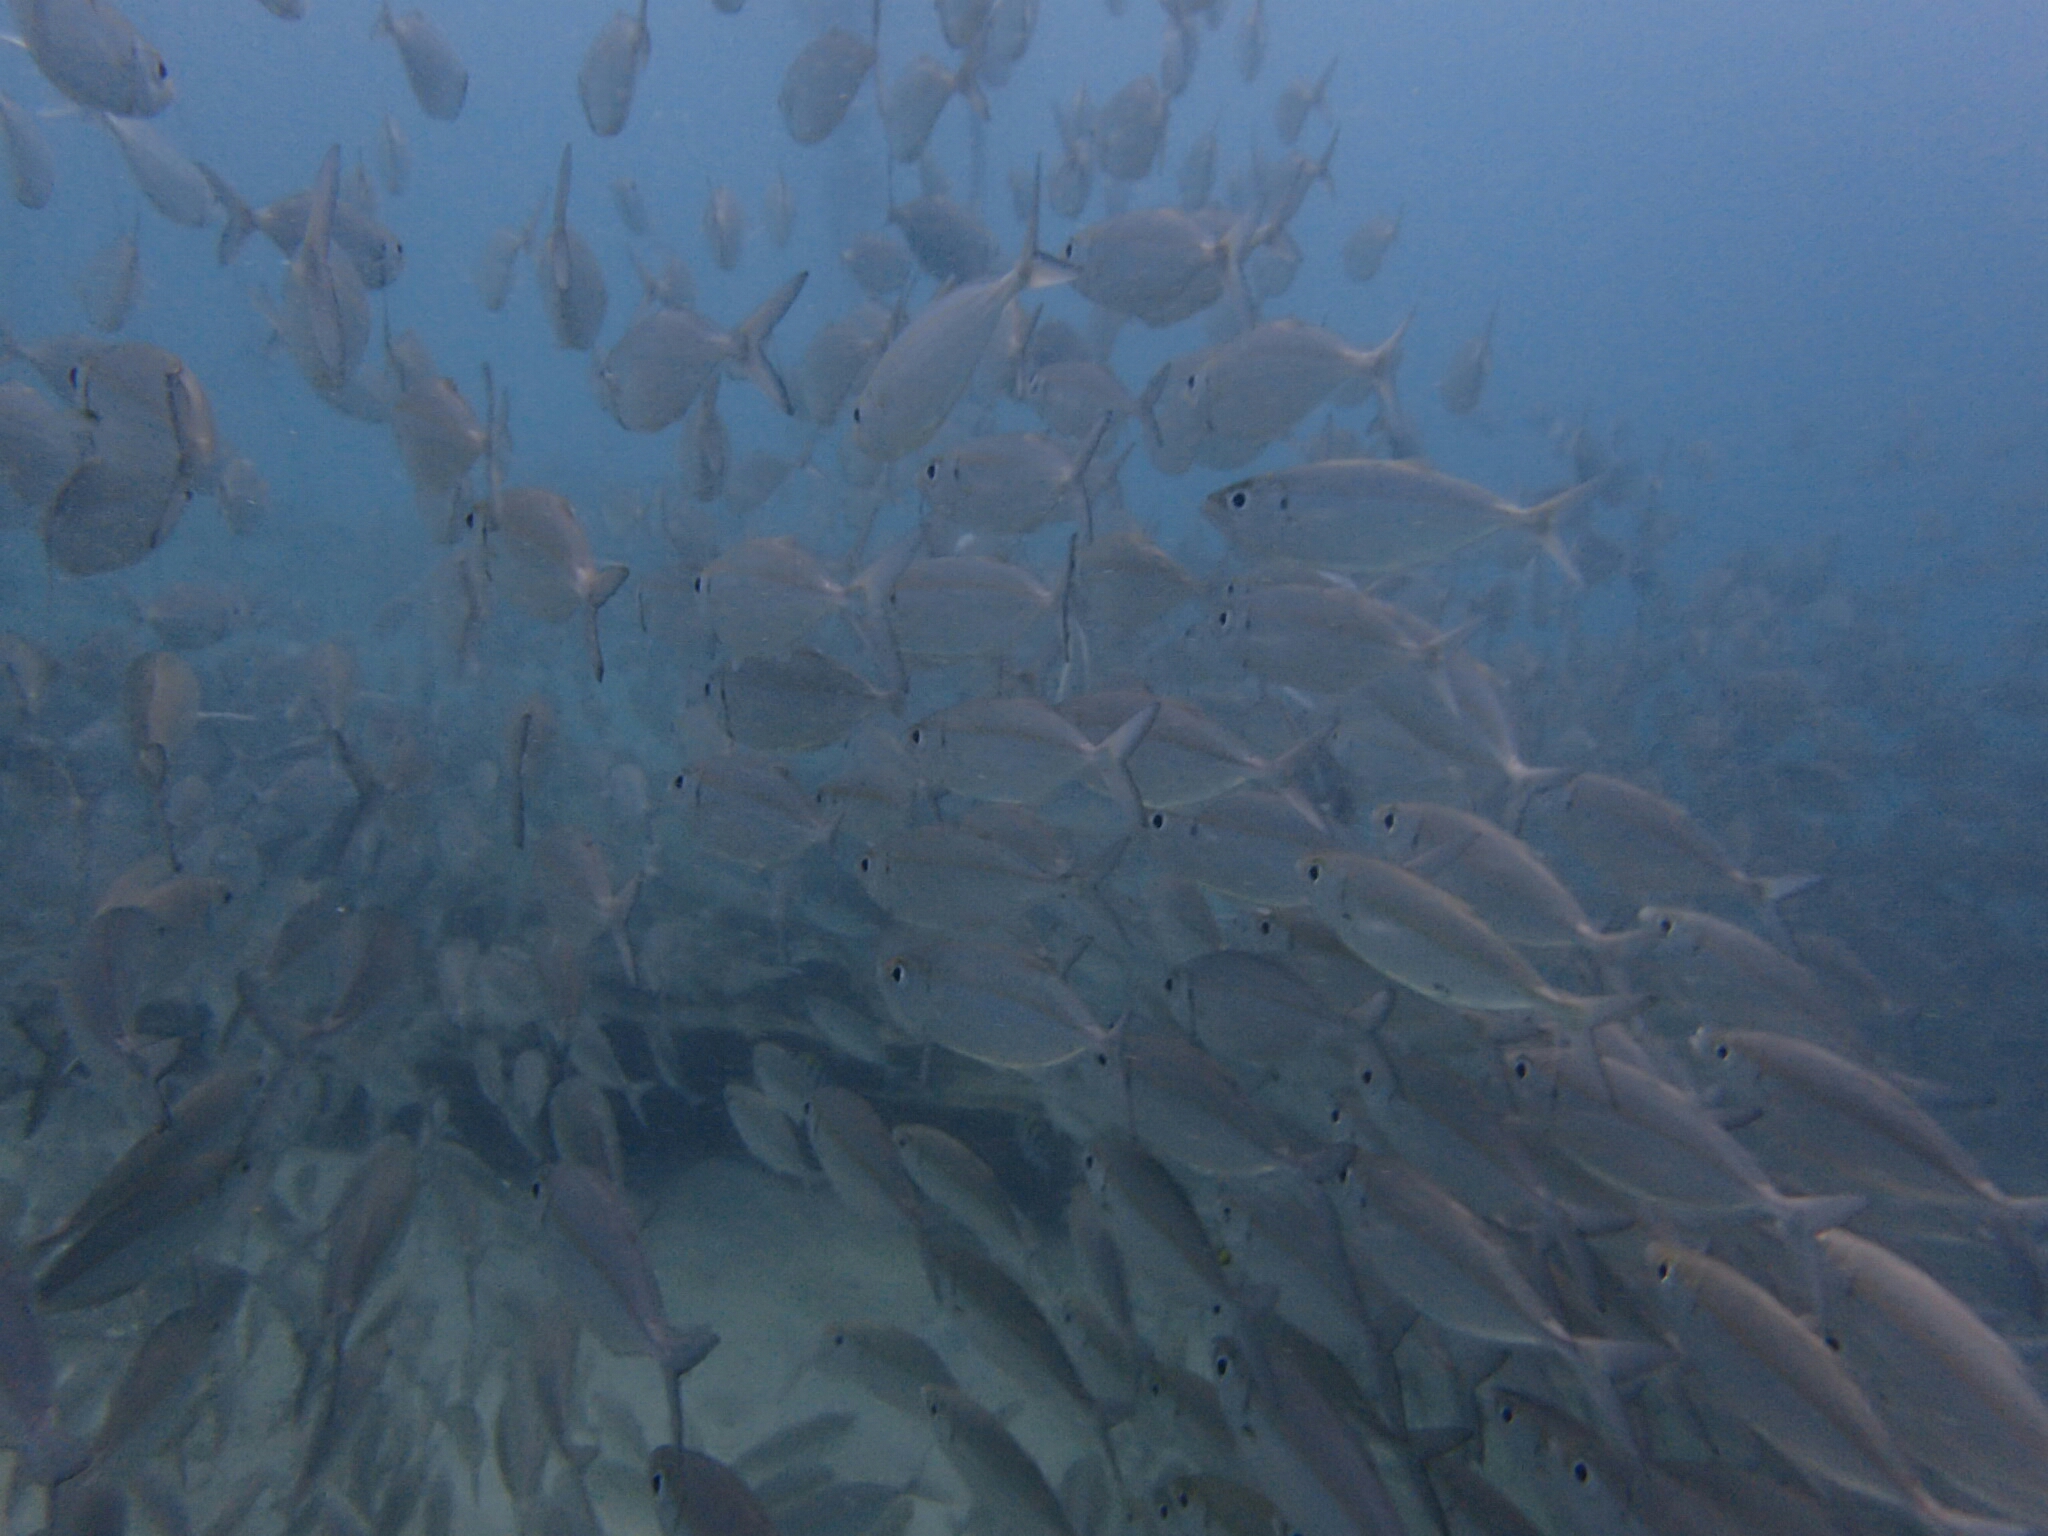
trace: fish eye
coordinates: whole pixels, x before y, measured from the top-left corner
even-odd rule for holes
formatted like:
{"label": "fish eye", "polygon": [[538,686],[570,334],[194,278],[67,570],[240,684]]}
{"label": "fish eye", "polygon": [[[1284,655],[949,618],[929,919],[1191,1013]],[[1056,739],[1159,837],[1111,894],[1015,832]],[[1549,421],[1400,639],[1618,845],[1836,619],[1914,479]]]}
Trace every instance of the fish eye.
{"label": "fish eye", "polygon": [[166,63],[160,59],[156,66],[156,70],[157,78],[161,81],[168,78],[168,69]]}
{"label": "fish eye", "polygon": [[862,422],[862,409],[857,405],[853,408],[852,415],[852,420],[857,425]]}
{"label": "fish eye", "polygon": [[921,728],[913,728],[909,734],[909,741],[914,746],[921,745],[924,735]]}
{"label": "fish eye", "polygon": [[1518,1059],[1514,1064],[1513,1068],[1514,1074],[1518,1080],[1527,1079],[1531,1067],[1526,1059]]}
{"label": "fish eye", "polygon": [[1840,1352],[1842,1346],[1839,1337],[1830,1333],[1822,1336],[1824,1344],[1832,1351]]}
{"label": "fish eye", "polygon": [[693,579],[692,585],[695,592],[701,595],[704,590],[705,584],[703,575],[700,574]]}
{"label": "fish eye", "polygon": [[1165,821],[1163,813],[1155,811],[1149,820],[1151,827],[1156,830],[1164,829]]}
{"label": "fish eye", "polygon": [[1656,1267],[1657,1278],[1661,1281],[1668,1280],[1671,1273],[1671,1268],[1668,1262],[1660,1262]]}
{"label": "fish eye", "polygon": [[842,1332],[838,1332],[833,1335],[832,1343],[836,1346],[843,1346],[846,1341],[846,1335]]}
{"label": "fish eye", "polygon": [[936,480],[938,472],[938,465],[936,460],[928,463],[925,471],[927,480]]}
{"label": "fish eye", "polygon": [[1237,490],[1232,493],[1229,499],[1229,503],[1233,510],[1243,510],[1248,504],[1248,494],[1242,490]]}
{"label": "fish eye", "polygon": [[1186,382],[1186,387],[1191,391],[1195,389],[1197,385],[1197,379],[1195,375],[1188,375]]}
{"label": "fish eye", "polygon": [[[1172,1510],[1172,1506],[1170,1502],[1162,1502],[1158,1507],[1158,1515],[1160,1519],[1164,1520],[1170,1517]],[[1068,252],[1071,254],[1071,245]]]}
{"label": "fish eye", "polygon": [[1312,884],[1320,881],[1323,872],[1320,863],[1312,863],[1307,867],[1306,874],[1308,879]]}
{"label": "fish eye", "polygon": [[1177,1503],[1184,1509],[1189,1507],[1190,1497],[1186,1491],[1180,1491],[1177,1496]]}
{"label": "fish eye", "polygon": [[1228,1357],[1219,1355],[1214,1362],[1214,1373],[1220,1379],[1227,1377],[1229,1372],[1230,1362]]}
{"label": "fish eye", "polygon": [[1280,511],[1284,512],[1288,510],[1290,506],[1290,498],[1286,495],[1282,495],[1279,500],[1278,506]]}
{"label": "fish eye", "polygon": [[1515,1417],[1515,1411],[1512,1405],[1503,1403],[1499,1410],[1500,1421],[1504,1423],[1512,1423]]}
{"label": "fish eye", "polygon": [[1397,818],[1394,813],[1389,812],[1382,816],[1382,824],[1385,830],[1391,832],[1395,827]]}
{"label": "fish eye", "polygon": [[1717,1060],[1727,1060],[1731,1052],[1725,1043],[1716,1046],[1714,1054]]}
{"label": "fish eye", "polygon": [[682,790],[685,786],[687,774],[678,774],[674,779],[672,783],[672,787],[677,790]]}
{"label": "fish eye", "polygon": [[1175,989],[1176,983],[1174,977],[1168,975],[1163,984],[1165,992],[1172,993]]}
{"label": "fish eye", "polygon": [[1574,1480],[1582,1484],[1588,1481],[1590,1474],[1590,1470],[1586,1462],[1582,1460],[1574,1462],[1571,1470]]}
{"label": "fish eye", "polygon": [[1230,620],[1230,614],[1228,610],[1223,610],[1218,613],[1217,620],[1219,627],[1228,627]]}
{"label": "fish eye", "polygon": [[1360,1071],[1360,1080],[1362,1084],[1369,1086],[1373,1083],[1375,1076],[1375,1069],[1368,1065]]}
{"label": "fish eye", "polygon": [[656,1472],[651,1479],[651,1489],[654,1495],[658,1497],[663,1491],[665,1481],[663,1473]]}
{"label": "fish eye", "polygon": [[864,874],[871,872],[872,860],[869,856],[863,856],[859,861],[859,870]]}
{"label": "fish eye", "polygon": [[537,1199],[542,1197],[544,1193],[544,1186],[543,1181],[537,1178],[530,1184],[530,1193]]}
{"label": "fish eye", "polygon": [[1660,933],[1667,935],[1673,932],[1675,925],[1674,920],[1668,916],[1659,919],[1657,925]]}
{"label": "fish eye", "polygon": [[1100,1067],[1107,1067],[1110,1063],[1110,1059],[1107,1053],[1102,1051],[1098,1051],[1095,1056],[1096,1064]]}
{"label": "fish eye", "polygon": [[1344,1113],[1341,1106],[1332,1106],[1328,1115],[1329,1120],[1332,1125],[1337,1125],[1343,1123]]}
{"label": "fish eye", "polygon": [[905,982],[908,973],[906,967],[899,961],[892,966],[889,973],[892,982],[900,985]]}

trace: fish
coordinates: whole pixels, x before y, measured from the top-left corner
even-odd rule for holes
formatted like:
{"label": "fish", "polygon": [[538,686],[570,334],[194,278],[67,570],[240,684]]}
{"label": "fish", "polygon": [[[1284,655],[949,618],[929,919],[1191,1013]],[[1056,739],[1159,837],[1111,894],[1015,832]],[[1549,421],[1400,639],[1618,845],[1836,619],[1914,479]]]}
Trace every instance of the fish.
{"label": "fish", "polygon": [[1264,61],[1268,45],[1268,30],[1264,10],[1264,0],[1255,0],[1240,22],[1234,45],[1234,55],[1240,79],[1248,85],[1256,80]]}
{"label": "fish", "polygon": [[629,234],[643,238],[650,233],[650,220],[645,196],[637,179],[631,176],[620,176],[611,183],[612,200],[621,222]]}
{"label": "fish", "polygon": [[1295,559],[1354,575],[1385,575],[1438,561],[1511,527],[1532,535],[1563,571],[1576,573],[1557,531],[1557,520],[1593,496],[1599,482],[1581,482],[1533,506],[1518,506],[1472,484],[1407,461],[1360,459],[1328,461],[1273,471],[1236,482],[1210,494],[1202,503],[1202,515],[1236,545],[1276,558]]}
{"label": "fish", "polygon": [[1196,139],[1185,152],[1176,179],[1179,205],[1183,212],[1193,213],[1209,205],[1215,183],[1219,150],[1215,132],[1212,128]]}
{"label": "fish", "polygon": [[618,136],[626,125],[639,79],[651,54],[651,37],[647,26],[647,0],[640,0],[637,12],[615,11],[606,21],[586,53],[577,76],[578,98],[591,133],[601,138]]}
{"label": "fish", "polygon": [[151,205],[173,223],[198,229],[208,222],[214,207],[214,196],[208,180],[198,167],[177,150],[149,122],[102,114],[100,119],[114,139],[134,181]]}
{"label": "fish", "polygon": [[1346,239],[1341,249],[1342,264],[1347,277],[1357,284],[1369,283],[1376,277],[1387,253],[1398,237],[1405,210],[1391,217],[1379,216],[1361,223]]}
{"label": "fish", "polygon": [[1435,1002],[1479,1012],[1533,1012],[1568,1027],[1583,1029],[1639,1011],[1645,999],[1631,993],[1584,997],[1554,989],[1526,959],[1484,924],[1467,904],[1402,868],[1367,856],[1334,850],[1305,855],[1296,867],[1318,910],[1354,953],[1397,983]]}
{"label": "fish", "polygon": [[637,1235],[637,1225],[623,1196],[601,1173],[577,1164],[556,1164],[537,1185],[551,1229],[559,1233],[607,1291],[606,1300],[619,1306],[637,1333],[637,1346],[657,1362],[671,1397],[672,1419],[679,1422],[681,1415],[674,1398],[677,1379],[694,1369],[718,1348],[718,1333],[704,1326],[678,1327],[668,1320],[659,1284]]}
{"label": "fish", "polygon": [[928,1417],[940,1449],[966,1485],[979,1507],[1000,1512],[1005,1526],[1024,1536],[1076,1536],[1061,1504],[1045,1480],[1043,1473],[996,1416],[957,1388],[928,1383],[923,1390]]}
{"label": "fish", "polygon": [[1688,1377],[1709,1398],[1814,1477],[1902,1509],[1930,1533],[2017,1531],[2025,1528],[1950,1510],[1930,1493],[1905,1452],[1835,1352],[1761,1285],[1719,1261],[1659,1240],[1644,1249],[1668,1317],[1672,1316],[1689,1365]]}
{"label": "fish", "polygon": [[661,307],[642,311],[593,368],[593,384],[602,402],[628,431],[657,432],[683,417],[720,370],[753,383],[779,411],[794,414],[794,399],[764,349],[775,329],[802,291],[809,274],[801,271],[778,288],[732,331],[723,331],[692,309]]}
{"label": "fish", "polygon": [[1236,280],[1240,248],[1257,233],[1238,227],[1217,235],[1207,224],[1176,208],[1151,208],[1116,215],[1074,233],[1061,251],[1061,259],[1072,268],[1075,291],[1094,302],[1156,328],[1172,326],[1201,313],[1224,297],[1227,287]]}
{"label": "fish", "polygon": [[565,144],[558,167],[551,224],[545,241],[535,252],[535,267],[543,302],[557,346],[570,350],[589,351],[602,327],[608,303],[608,293],[598,258],[582,235],[568,225],[567,210],[572,178],[572,148]]}
{"label": "fish", "polygon": [[1339,60],[1333,55],[1313,81],[1299,78],[1289,81],[1275,100],[1274,121],[1276,132],[1282,144],[1290,146],[1297,141],[1311,111],[1326,106],[1327,90]]}
{"label": "fish", "polygon": [[918,54],[886,91],[881,112],[890,155],[899,163],[914,163],[922,156],[945,107],[956,94],[963,97],[979,118],[987,119],[990,109],[986,98],[981,94],[969,60],[955,71],[928,54]]}
{"label": "fish", "polygon": [[560,622],[581,614],[595,681],[603,681],[604,662],[598,629],[598,614],[626,581],[630,569],[622,563],[597,561],[572,504],[559,494],[536,486],[505,489],[489,510],[489,526],[498,537],[495,573],[506,581],[513,602],[542,622]]}
{"label": "fish", "polygon": [[0,93],[0,141],[4,141],[12,194],[19,206],[33,210],[47,207],[55,193],[55,166],[52,151],[33,114],[4,93]]}
{"label": "fish", "polygon": [[703,1453],[667,1444],[654,1451],[648,1461],[648,1475],[656,1506],[658,1525],[665,1536],[778,1536],[778,1527],[761,1500],[730,1467]]}
{"label": "fish", "polygon": [[1071,521],[1092,524],[1086,476],[1112,422],[1108,414],[1097,418],[1087,439],[1075,450],[1041,433],[999,434],[967,441],[925,459],[917,475],[918,487],[936,516],[956,528],[1007,536],[1028,533],[1055,522]]}
{"label": "fish", "polygon": [[930,1042],[969,1059],[1014,1071],[1038,1071],[1105,1047],[1109,1038],[1083,1001],[1051,969],[1022,951],[905,930],[880,949],[875,967],[877,984],[892,1021],[910,1037]]}
{"label": "fish", "polygon": [[736,194],[728,187],[720,186],[713,190],[707,202],[703,218],[704,235],[721,270],[733,271],[738,265],[746,232],[746,213]]}
{"label": "fish", "polygon": [[1149,175],[1160,154],[1167,124],[1169,96],[1154,76],[1141,74],[1119,89],[1097,110],[1092,127],[1093,163],[1118,182],[1139,182]]}
{"label": "fish", "polygon": [[386,192],[393,197],[403,195],[410,182],[412,166],[412,149],[404,128],[391,113],[387,112],[380,119],[377,146],[377,162],[380,176]]}
{"label": "fish", "polygon": [[1734,895],[1768,908],[1819,883],[1811,874],[1760,876],[1743,871],[1683,808],[1645,789],[1607,775],[1589,772],[1576,775],[1564,786],[1561,823],[1571,849],[1637,899],[1713,893]]}
{"label": "fish", "polygon": [[1157,702],[1141,707],[1110,734],[1094,742],[1052,708],[1034,698],[972,698],[927,716],[909,728],[907,738],[925,781],[959,795],[1004,803],[1036,804],[1084,775],[1094,775],[1109,797],[1136,811],[1137,795],[1128,778],[1127,762],[1158,714]]}
{"label": "fish", "polygon": [[164,112],[175,96],[171,74],[162,56],[110,0],[15,0],[14,11],[24,45],[47,82],[79,106],[125,118],[149,118]]}
{"label": "fish", "polygon": [[1439,384],[1439,396],[1446,410],[1454,415],[1469,415],[1476,410],[1490,374],[1492,363],[1492,340],[1498,317],[1498,307],[1496,303],[1483,330],[1459,348]]}
{"label": "fish", "polygon": [[121,331],[130,316],[141,289],[139,222],[130,231],[94,255],[77,282],[79,299],[95,329],[107,334]]}
{"label": "fish", "polygon": [[1038,228],[1035,208],[1016,262],[1007,274],[960,285],[922,309],[895,337],[874,368],[853,406],[854,437],[863,452],[880,462],[892,462],[918,450],[935,435],[965,391],[1009,304],[1035,282]]}
{"label": "fish", "polygon": [[976,214],[942,195],[927,195],[890,209],[889,221],[902,230],[914,259],[927,274],[943,282],[964,282],[985,277],[994,266],[997,254],[994,238]]}
{"label": "fish", "polygon": [[422,112],[433,120],[453,123],[460,115],[465,103],[469,81],[468,71],[445,34],[419,9],[393,14],[387,0],[381,0],[373,36],[389,37],[397,48],[407,81]]}
{"label": "fish", "polygon": [[793,233],[796,213],[795,196],[782,172],[779,170],[763,195],[762,213],[764,225],[778,250],[787,248]]}
{"label": "fish", "polygon": [[875,48],[869,41],[835,27],[816,36],[793,57],[785,73],[776,99],[786,128],[798,145],[811,146],[823,142],[840,125],[875,61]]}
{"label": "fish", "polygon": [[315,184],[312,213],[281,290],[277,330],[311,388],[326,398],[339,395],[354,373],[368,344],[370,321],[368,299],[352,264],[332,260],[330,235],[336,206],[339,150],[337,145],[328,149]]}
{"label": "fish", "polygon": [[736,751],[699,761],[673,781],[692,826],[695,842],[708,852],[748,869],[767,870],[785,865],[830,836],[836,820],[794,781],[780,761],[768,755]]}

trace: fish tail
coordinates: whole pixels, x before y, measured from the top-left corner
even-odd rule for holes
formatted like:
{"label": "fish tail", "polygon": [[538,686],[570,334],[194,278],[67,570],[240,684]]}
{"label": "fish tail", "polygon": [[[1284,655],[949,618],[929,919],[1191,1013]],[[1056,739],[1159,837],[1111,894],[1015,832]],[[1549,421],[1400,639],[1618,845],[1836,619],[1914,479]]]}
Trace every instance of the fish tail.
{"label": "fish tail", "polygon": [[1531,768],[1519,764],[1509,771],[1509,793],[1503,809],[1502,824],[1518,837],[1529,807],[1535,796],[1568,780],[1571,776],[1571,770],[1555,768]]}
{"label": "fish tail", "polygon": [[1790,874],[1778,876],[1747,876],[1742,883],[1754,899],[1763,905],[1772,906],[1792,896],[1807,890],[1820,883],[1826,877],[1812,874]]}
{"label": "fish tail", "polygon": [[808,272],[803,270],[785,283],[742,322],[734,334],[741,348],[734,364],[738,372],[758,389],[786,415],[794,415],[795,407],[786,385],[765,352],[765,346],[777,325],[793,304],[807,282]]}
{"label": "fish tail", "polygon": [[1842,1225],[1868,1204],[1866,1196],[1853,1195],[1782,1197],[1774,1206],[1775,1218],[1788,1235],[1808,1240],[1817,1232]]}

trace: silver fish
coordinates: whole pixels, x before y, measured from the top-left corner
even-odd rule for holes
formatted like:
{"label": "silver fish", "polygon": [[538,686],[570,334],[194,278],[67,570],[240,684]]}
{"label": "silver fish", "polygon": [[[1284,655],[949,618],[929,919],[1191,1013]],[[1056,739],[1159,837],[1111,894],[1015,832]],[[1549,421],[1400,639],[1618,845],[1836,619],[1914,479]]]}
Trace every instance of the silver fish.
{"label": "silver fish", "polygon": [[578,97],[591,132],[600,137],[617,136],[623,129],[630,111],[637,83],[651,53],[651,38],[647,24],[647,0],[640,0],[636,14],[618,10],[608,18],[587,52],[577,75]]}
{"label": "silver fish", "polygon": [[386,112],[380,120],[377,148],[377,163],[385,191],[393,197],[403,195],[410,181],[412,162],[411,145],[403,127],[392,114]]}
{"label": "silver fish", "polygon": [[168,69],[162,57],[109,0],[15,0],[14,9],[22,40],[43,76],[68,98],[86,108],[132,118],[154,117],[169,105],[174,94]]}
{"label": "silver fish", "polygon": [[763,195],[763,221],[771,239],[779,249],[787,247],[792,236],[796,212],[795,195],[780,169]]}
{"label": "silver fish", "polygon": [[1235,42],[1235,59],[1241,80],[1248,84],[1255,80],[1263,64],[1268,44],[1268,33],[1263,0],[1255,0],[1240,22]]}
{"label": "silver fish", "polygon": [[779,410],[792,415],[794,407],[787,388],[764,349],[775,328],[801,292],[809,274],[800,271],[729,332],[722,330],[692,309],[660,307],[641,312],[593,368],[593,384],[608,409],[629,431],[658,432],[685,415],[720,370],[753,383]]}
{"label": "silver fish", "polygon": [[1628,995],[1589,997],[1566,993],[1550,985],[1532,965],[1481,921],[1466,904],[1400,867],[1356,854],[1334,851],[1307,855],[1299,865],[1304,888],[1311,893],[1317,910],[1359,957],[1397,983],[1434,1002],[1480,1012],[1535,1012],[1570,1026],[1584,1028],[1640,1010],[1644,999]]}
{"label": "silver fish", "polygon": [[1583,482],[1533,506],[1520,507],[1482,488],[1407,461],[1362,459],[1326,461],[1262,474],[1215,491],[1202,502],[1202,514],[1239,548],[1275,558],[1297,559],[1358,575],[1388,574],[1441,560],[1496,533],[1517,528],[1532,535],[1564,570],[1573,570],[1557,531],[1557,519],[1592,495],[1600,482]]}
{"label": "silver fish", "polygon": [[893,1020],[912,1038],[929,1041],[976,1061],[1018,1072],[1049,1068],[1092,1049],[1102,1050],[1108,1038],[1079,996],[1049,967],[1021,951],[903,930],[881,950],[876,965],[877,981]]}
{"label": "silver fish", "polygon": [[1310,111],[1317,108],[1325,108],[1328,87],[1338,62],[1334,55],[1315,80],[1297,79],[1289,82],[1282,90],[1275,103],[1274,115],[1275,127],[1282,144],[1291,146],[1297,141]]}
{"label": "silver fish", "polygon": [[387,0],[381,0],[374,36],[389,36],[397,47],[409,85],[423,113],[437,121],[454,122],[459,116],[467,96],[468,72],[448,39],[424,13],[417,9],[394,15]]}
{"label": "silver fish", "polygon": [[706,203],[702,224],[704,235],[721,270],[732,271],[738,266],[746,233],[746,212],[738,197],[729,187],[720,186],[713,189]]}
{"label": "silver fish", "polygon": [[853,408],[856,441],[869,458],[888,463],[915,451],[935,435],[969,385],[1002,316],[1016,296],[1032,285],[1037,268],[1038,223],[1035,208],[1015,265],[1006,274],[960,285],[932,302],[900,332],[875,367]]}
{"label": "silver fish", "polygon": [[1063,247],[1062,259],[1074,268],[1074,288],[1085,297],[1117,313],[1130,315],[1153,327],[1171,326],[1200,313],[1222,298],[1249,230],[1236,229],[1219,236],[1207,224],[1175,208],[1151,208],[1120,214],[1076,232]]}
{"label": "silver fish", "polygon": [[34,115],[4,93],[0,93],[0,141],[4,141],[12,194],[19,205],[32,210],[47,206],[55,190],[54,160],[48,143]]}
{"label": "silver fish", "polygon": [[1387,252],[1398,237],[1403,213],[1398,211],[1393,217],[1379,216],[1360,225],[1347,237],[1341,248],[1342,265],[1351,281],[1362,284],[1369,282],[1376,276]]}
{"label": "silver fish", "polygon": [[209,220],[215,201],[208,179],[194,163],[173,147],[153,126],[145,122],[107,115],[100,118],[114,138],[134,181],[152,206],[172,222],[188,227],[203,227]]}
{"label": "silver fish", "polygon": [[1439,384],[1439,396],[1446,410],[1455,415],[1468,415],[1476,410],[1490,373],[1492,364],[1492,342],[1499,311],[1496,303],[1483,330],[1459,348]]}
{"label": "silver fish", "polygon": [[87,264],[78,281],[77,291],[93,328],[106,333],[118,332],[125,324],[140,293],[141,281],[138,225],[111,245],[96,253]]}
{"label": "silver fish", "polygon": [[330,397],[338,395],[353,375],[369,340],[370,318],[368,298],[352,263],[332,261],[330,235],[336,202],[339,167],[339,147],[330,147],[315,183],[313,209],[305,235],[284,280],[279,311],[279,333],[315,393]]}
{"label": "silver fish", "polygon": [[1121,88],[1104,103],[1095,117],[1092,137],[1095,161],[1107,175],[1121,182],[1138,182],[1148,176],[1158,158],[1165,133],[1170,98],[1153,75],[1140,75]]}
{"label": "silver fish", "polygon": [[836,27],[812,39],[790,62],[776,98],[787,129],[798,144],[809,146],[822,142],[839,126],[876,59],[872,43]]}
{"label": "silver fish", "polygon": [[557,345],[568,350],[589,350],[601,329],[609,300],[599,260],[583,236],[568,225],[567,212],[572,172],[572,147],[565,144],[558,168],[551,225],[546,240],[536,254],[535,264],[543,301]]}

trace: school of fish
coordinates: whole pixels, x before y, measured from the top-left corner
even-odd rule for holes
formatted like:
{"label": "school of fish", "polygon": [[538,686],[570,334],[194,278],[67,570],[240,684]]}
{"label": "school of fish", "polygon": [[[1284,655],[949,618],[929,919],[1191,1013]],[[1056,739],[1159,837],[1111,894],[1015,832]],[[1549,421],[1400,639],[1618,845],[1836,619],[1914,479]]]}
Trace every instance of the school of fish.
{"label": "school of fish", "polygon": [[[20,217],[61,219],[75,135],[110,141],[138,202],[115,237],[79,235],[76,321],[0,303],[0,501],[17,602],[0,633],[0,1477],[0,1530],[30,1532],[807,1536],[2010,1536],[2048,1532],[2048,1416],[2036,1364],[2048,1307],[2048,1199],[1987,1129],[1999,1104],[2039,1099],[1954,1042],[2007,1004],[1970,977],[2039,961],[2000,912],[2038,901],[2042,834],[1984,783],[2039,771],[1930,680],[1895,596],[1850,586],[1824,553],[1754,550],[1694,579],[1667,570],[1687,469],[1555,413],[1511,427],[1488,386],[1515,328],[1498,303],[1448,356],[1429,437],[1402,403],[1414,310],[1391,325],[1284,309],[1305,261],[1373,293],[1407,214],[1347,197],[1342,62],[1276,82],[1267,37],[1312,18],[1267,0],[1161,0],[1161,50],[1105,98],[1015,99],[1040,0],[879,0],[795,9],[818,24],[772,79],[786,175],[711,189],[700,213],[660,209],[635,176],[578,180],[596,141],[647,134],[649,60],[755,23],[771,0],[591,0],[582,58],[557,60],[560,158],[487,171],[518,218],[459,252],[406,243],[407,188],[473,98],[461,40],[433,11],[346,0],[412,102],[308,153],[303,186],[263,203],[156,124],[177,97],[180,38],[145,35],[114,0],[13,0],[0,137]],[[291,539],[293,517],[191,366],[147,337],[151,247],[199,241],[255,288],[272,388],[310,433],[343,416],[403,474],[436,557],[334,626],[289,592],[153,573],[216,507],[229,540]],[[547,475],[552,421],[520,412],[510,371],[449,378],[406,269],[445,259],[586,379],[612,434],[668,434],[674,469],[621,502]],[[866,211],[833,272],[798,267],[791,242],[842,194],[815,155],[828,140],[917,192]],[[1458,432],[1522,430],[1534,494],[1462,478]],[[1175,111],[1197,73],[1228,77],[1249,155]],[[689,265],[704,258],[746,285],[748,313],[707,315]],[[1320,253],[1291,233],[1313,199],[1354,232]],[[1998,705],[2031,724],[2048,704],[2022,658]],[[984,164],[996,120],[1044,140],[1013,164]]]}

